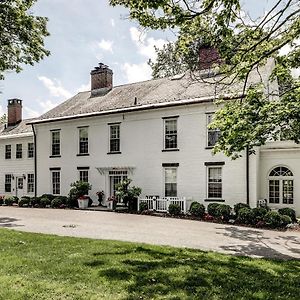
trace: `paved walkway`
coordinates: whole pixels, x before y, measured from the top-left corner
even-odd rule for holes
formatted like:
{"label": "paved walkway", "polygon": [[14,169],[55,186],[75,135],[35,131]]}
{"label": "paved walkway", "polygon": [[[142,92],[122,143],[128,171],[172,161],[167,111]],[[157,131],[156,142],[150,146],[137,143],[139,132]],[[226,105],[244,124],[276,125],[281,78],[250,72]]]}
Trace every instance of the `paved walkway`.
{"label": "paved walkway", "polygon": [[184,247],[215,251],[232,254],[285,259],[300,259],[300,233],[291,231],[281,232],[226,225],[196,221],[138,215],[123,214],[119,213],[72,210],[35,209],[29,208],[0,207],[0,227],[9,228],[22,231],[54,234],[64,236],[86,237],[88,238],[117,240]]}

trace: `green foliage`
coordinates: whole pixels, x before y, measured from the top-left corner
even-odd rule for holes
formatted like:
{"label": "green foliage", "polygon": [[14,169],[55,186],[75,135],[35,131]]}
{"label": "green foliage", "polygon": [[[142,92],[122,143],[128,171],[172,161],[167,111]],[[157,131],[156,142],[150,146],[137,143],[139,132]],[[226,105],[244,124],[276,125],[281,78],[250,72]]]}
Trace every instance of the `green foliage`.
{"label": "green foliage", "polygon": [[7,122],[7,118],[6,114],[5,114],[1,116],[0,119],[0,126],[2,124],[6,124]]}
{"label": "green foliage", "polygon": [[255,224],[255,215],[252,209],[250,208],[245,207],[238,210],[237,221],[242,224]]}
{"label": "green foliage", "polygon": [[18,203],[19,207],[28,206],[30,205],[30,197],[26,196],[22,196]]}
{"label": "green foliage", "polygon": [[[298,283],[300,260],[288,260],[255,258],[236,255],[226,255],[215,252],[208,252],[185,248],[178,248],[117,241],[75,238],[52,235],[28,233],[0,228],[1,257],[0,262],[0,279],[1,285],[0,298],[7,300],[34,299],[69,300],[90,299],[167,300],[193,300],[200,299],[215,300],[262,299],[299,300],[300,288]],[[259,247],[245,250],[252,253],[257,249],[257,253],[261,253]],[[235,234],[242,234],[242,230],[236,229]],[[109,230],[102,227],[94,230]],[[280,254],[270,251],[274,256]]]}
{"label": "green foliage", "polygon": [[179,204],[171,204],[170,203],[169,208],[168,210],[169,214],[176,216],[180,215],[181,213],[181,209]]}
{"label": "green foliage", "polygon": [[296,214],[295,210],[290,208],[282,208],[278,210],[278,213],[281,215],[286,215],[290,217],[293,222],[296,222],[297,221]]}
{"label": "green foliage", "polygon": [[141,202],[139,208],[141,212],[148,210],[148,206],[147,202]]}
{"label": "green foliage", "polygon": [[217,217],[223,219],[221,220],[228,221],[229,219],[231,214],[231,210],[232,210],[230,206],[225,204],[219,204],[219,205],[216,209],[217,213]]}
{"label": "green foliage", "polygon": [[83,196],[88,194],[89,190],[91,190],[92,186],[87,182],[81,181],[77,181],[73,183],[70,184],[71,188],[69,192],[68,197],[67,205],[70,207],[78,207],[78,201],[77,201],[79,197]]}
{"label": "green foliage", "polygon": [[203,218],[203,217],[205,213],[205,207],[204,205],[196,201],[191,203],[190,209],[189,211],[192,216],[194,216],[198,217]]}
{"label": "green foliage", "polygon": [[119,199],[122,199],[126,206],[127,204],[129,209],[129,210],[133,210],[136,211],[137,209],[137,199],[141,193],[142,192],[141,188],[134,186],[130,187],[132,180],[128,178],[119,183],[117,186],[116,195]]}
{"label": "green foliage", "polygon": [[12,206],[15,201],[15,200],[14,196],[5,196],[4,199],[4,204],[8,206]]}
{"label": "green foliage", "polygon": [[217,210],[220,205],[219,203],[210,203],[207,208],[208,214],[214,217],[218,217],[218,212]]}
{"label": "green foliage", "polygon": [[277,228],[281,226],[281,221],[282,223],[281,216],[277,211],[270,211],[265,215],[264,220],[264,221],[268,227],[275,228]]}
{"label": "green foliage", "polygon": [[44,197],[42,198],[41,198],[40,202],[40,206],[44,208],[51,205],[51,200],[49,198],[45,197]]}
{"label": "green foliage", "polygon": [[268,210],[266,208],[262,207],[255,207],[257,208],[253,208],[252,211],[254,215],[255,223],[260,222],[258,221],[263,221],[265,215],[267,214]]}
{"label": "green foliage", "polygon": [[46,198],[50,200],[51,202],[55,197],[55,196],[51,194],[42,194],[44,195],[40,196],[40,198]]}
{"label": "green foliage", "polygon": [[30,199],[30,203],[32,207],[38,207],[40,204],[41,197],[33,197]]}
{"label": "green foliage", "polygon": [[280,215],[281,221],[281,225],[284,227],[288,226],[287,225],[292,223],[292,220],[290,216],[286,215]]}
{"label": "green foliage", "polygon": [[[162,50],[157,50],[158,58],[157,63],[150,62],[154,77],[168,76],[187,69],[191,71],[196,79],[208,81],[198,76],[199,64],[199,49],[205,47],[212,47],[217,49],[223,64],[214,70],[219,74],[213,82],[219,91],[219,109],[210,128],[218,128],[221,134],[213,152],[216,153],[221,151],[233,158],[239,158],[243,150],[247,148],[250,154],[255,153],[255,148],[265,143],[269,140],[288,139],[300,143],[300,79],[291,77],[291,68],[300,68],[300,46],[297,42],[300,37],[300,24],[299,9],[297,1],[276,1],[270,9],[254,21],[245,15],[241,6],[242,1],[234,0],[219,0],[215,1],[205,0],[194,1],[192,0],[182,1],[162,0],[158,1],[140,0],[110,0],[111,5],[121,5],[129,9],[129,17],[138,21],[142,27],[153,29],[175,29],[177,40],[172,44],[168,44]],[[271,74],[261,73],[261,68],[267,63],[269,58],[276,61],[276,65]],[[279,91],[271,91],[269,83],[275,80],[279,82]],[[257,82],[251,81],[253,72],[257,73]],[[290,51],[282,55],[284,47],[290,47]],[[230,85],[239,86],[239,88],[231,88]],[[224,95],[230,95],[231,102]],[[271,96],[277,101],[269,101]]]}
{"label": "green foliage", "polygon": [[243,208],[249,208],[251,207],[247,204],[245,203],[238,203],[234,205],[234,211],[236,215],[238,215],[239,210]]}
{"label": "green foliage", "polygon": [[61,198],[59,197],[55,197],[51,202],[51,207],[54,208],[58,208],[63,204],[64,204]]}
{"label": "green foliage", "polygon": [[13,71],[20,72],[22,69],[22,65],[27,64],[33,65],[36,62],[38,62],[45,57],[49,55],[49,51],[44,48],[44,38],[49,35],[46,28],[47,18],[34,15],[31,10],[36,1],[37,0],[6,0],[0,2],[0,80],[4,78],[4,73],[7,71]]}

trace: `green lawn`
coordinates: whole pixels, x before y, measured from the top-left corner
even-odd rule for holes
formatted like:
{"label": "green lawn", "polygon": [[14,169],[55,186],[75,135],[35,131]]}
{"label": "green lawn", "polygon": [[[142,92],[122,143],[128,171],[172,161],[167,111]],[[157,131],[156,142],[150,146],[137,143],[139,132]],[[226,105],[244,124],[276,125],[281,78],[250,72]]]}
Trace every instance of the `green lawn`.
{"label": "green lawn", "polygon": [[299,299],[300,293],[300,261],[281,261],[245,258],[185,249],[112,241],[103,241],[16,232],[0,228],[0,299],[111,299],[252,299]]}

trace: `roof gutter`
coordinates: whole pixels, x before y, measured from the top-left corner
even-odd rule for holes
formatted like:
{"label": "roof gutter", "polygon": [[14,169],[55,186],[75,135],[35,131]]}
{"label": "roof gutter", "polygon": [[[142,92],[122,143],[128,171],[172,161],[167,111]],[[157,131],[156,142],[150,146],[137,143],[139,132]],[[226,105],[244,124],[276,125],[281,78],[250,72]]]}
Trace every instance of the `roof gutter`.
{"label": "roof gutter", "polygon": [[[208,103],[218,99],[218,97],[213,96],[209,97],[204,97],[200,98],[188,99],[177,101],[168,102],[152,104],[143,105],[139,106],[123,108],[96,112],[80,114],[53,118],[37,120],[26,123],[29,124],[35,124],[48,123],[60,121],[77,119],[98,116],[115,114],[122,113],[140,111],[156,109],[158,108],[173,107],[190,104],[204,103]],[[222,99],[231,100],[235,99],[239,99],[241,96],[226,95]]]}

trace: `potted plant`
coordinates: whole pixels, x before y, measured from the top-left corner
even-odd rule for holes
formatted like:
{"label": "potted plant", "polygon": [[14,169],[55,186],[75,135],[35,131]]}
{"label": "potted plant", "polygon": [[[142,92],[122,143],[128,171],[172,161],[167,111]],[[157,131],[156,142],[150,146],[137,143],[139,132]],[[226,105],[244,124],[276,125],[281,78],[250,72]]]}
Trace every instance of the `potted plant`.
{"label": "potted plant", "polygon": [[109,203],[109,208],[113,210],[117,209],[116,208],[116,205],[118,201],[116,197],[114,196],[112,196],[107,199],[107,200]]}
{"label": "potted plant", "polygon": [[102,191],[98,191],[96,194],[98,197],[99,204],[98,205],[100,206],[104,206],[102,203],[104,196],[105,195],[103,189]]}
{"label": "potted plant", "polygon": [[132,180],[128,178],[124,180],[117,185],[117,189],[116,194],[119,198],[123,200],[123,203],[127,206],[130,211],[137,211],[137,200],[142,191],[141,188],[135,186],[129,187],[130,183],[131,185]]}
{"label": "potted plant", "polygon": [[88,207],[90,198],[87,194],[88,194],[89,190],[91,190],[91,185],[87,182],[79,181],[77,181],[71,184],[71,189],[69,193],[69,198],[70,206],[77,206],[77,204],[79,208],[84,209]]}

